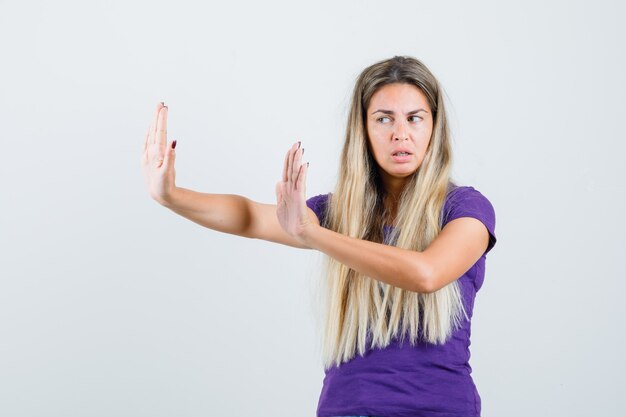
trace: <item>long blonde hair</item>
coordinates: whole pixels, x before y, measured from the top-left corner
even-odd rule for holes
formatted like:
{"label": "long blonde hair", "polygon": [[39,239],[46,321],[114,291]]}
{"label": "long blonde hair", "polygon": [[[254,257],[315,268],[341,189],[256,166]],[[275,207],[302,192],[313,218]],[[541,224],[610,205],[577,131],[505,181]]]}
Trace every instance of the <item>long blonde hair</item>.
{"label": "long blonde hair", "polygon": [[[377,165],[369,150],[365,117],[372,95],[382,86],[393,83],[407,83],[417,86],[427,97],[433,117],[433,129],[431,139],[423,161],[417,170],[408,180],[399,200],[396,223],[388,243],[401,248],[423,251],[441,231],[442,210],[450,184],[451,147],[442,91],[435,77],[422,62],[414,58],[397,56],[368,66],[358,77],[353,93],[348,119],[337,184],[328,201],[325,224],[329,229],[351,237],[383,243],[383,226],[387,213],[383,203],[385,192],[379,180]],[[361,356],[371,347],[385,347],[397,336],[403,341],[408,330],[412,346],[421,338],[433,344],[444,343],[460,323],[462,313],[467,318],[457,280],[433,293],[419,293],[401,289],[363,275],[330,257],[325,256],[324,305],[324,326],[322,342],[322,354],[325,369],[352,359],[357,351]]]}

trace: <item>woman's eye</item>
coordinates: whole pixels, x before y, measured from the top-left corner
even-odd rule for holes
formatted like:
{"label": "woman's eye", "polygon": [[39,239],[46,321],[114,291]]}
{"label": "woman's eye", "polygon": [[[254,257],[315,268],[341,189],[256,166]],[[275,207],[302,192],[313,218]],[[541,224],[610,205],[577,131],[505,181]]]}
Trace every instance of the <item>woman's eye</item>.
{"label": "woman's eye", "polygon": [[[409,120],[414,121],[416,122],[421,120],[421,117],[417,116],[411,116],[409,119]],[[415,120],[410,120],[413,119]]]}
{"label": "woman's eye", "polygon": [[389,119],[389,117],[381,117],[376,120],[380,122],[383,123],[383,119]]}

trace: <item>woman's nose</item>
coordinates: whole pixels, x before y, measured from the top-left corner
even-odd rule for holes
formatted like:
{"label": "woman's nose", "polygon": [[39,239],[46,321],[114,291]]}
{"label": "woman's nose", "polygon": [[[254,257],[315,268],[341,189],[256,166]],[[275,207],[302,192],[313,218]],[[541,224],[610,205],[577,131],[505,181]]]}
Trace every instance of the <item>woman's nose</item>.
{"label": "woman's nose", "polygon": [[408,139],[407,130],[405,125],[401,122],[400,122],[396,124],[393,134],[394,135],[393,139],[396,140],[404,140]]}

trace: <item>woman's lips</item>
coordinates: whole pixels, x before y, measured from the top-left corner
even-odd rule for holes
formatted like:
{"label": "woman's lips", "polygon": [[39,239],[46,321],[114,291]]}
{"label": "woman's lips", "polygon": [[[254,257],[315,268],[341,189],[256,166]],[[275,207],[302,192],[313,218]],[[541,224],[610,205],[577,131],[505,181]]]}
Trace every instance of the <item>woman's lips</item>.
{"label": "woman's lips", "polygon": [[409,162],[411,159],[413,155],[412,154],[408,154],[406,155],[392,155],[392,159],[396,162],[400,162],[398,163],[405,162]]}

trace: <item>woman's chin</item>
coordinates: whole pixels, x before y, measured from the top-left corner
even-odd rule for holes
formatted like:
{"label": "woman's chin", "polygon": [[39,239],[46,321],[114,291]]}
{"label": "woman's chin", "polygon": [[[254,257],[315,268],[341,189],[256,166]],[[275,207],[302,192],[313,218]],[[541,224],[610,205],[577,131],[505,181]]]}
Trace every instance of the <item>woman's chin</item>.
{"label": "woman's chin", "polygon": [[418,167],[417,167],[412,164],[402,164],[401,166],[397,166],[391,167],[391,169],[387,171],[390,175],[402,177],[410,176],[411,175],[416,171]]}

